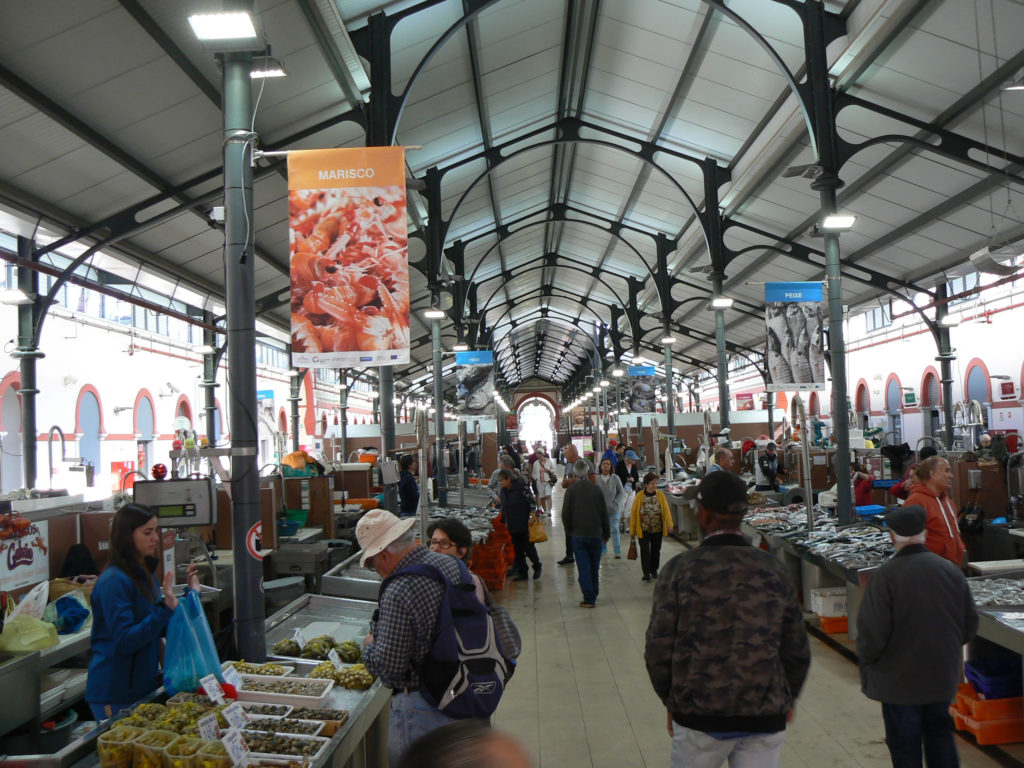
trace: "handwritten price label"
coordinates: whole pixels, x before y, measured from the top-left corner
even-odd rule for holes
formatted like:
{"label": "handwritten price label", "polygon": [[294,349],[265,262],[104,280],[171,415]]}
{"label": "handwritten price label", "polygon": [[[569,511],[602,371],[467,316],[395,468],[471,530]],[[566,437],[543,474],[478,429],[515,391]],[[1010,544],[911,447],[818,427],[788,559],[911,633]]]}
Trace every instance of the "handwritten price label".
{"label": "handwritten price label", "polygon": [[228,706],[223,710],[223,715],[225,719],[231,727],[241,729],[245,727],[248,721],[246,713],[238,702],[234,702]]}
{"label": "handwritten price label", "polygon": [[216,714],[209,714],[199,719],[197,722],[200,738],[210,741],[216,741],[219,737],[219,728]]}
{"label": "handwritten price label", "polygon": [[201,678],[201,685],[209,698],[218,706],[224,703],[225,700],[224,693],[216,676],[211,674]]}
{"label": "handwritten price label", "polygon": [[250,749],[239,731],[233,728],[228,730],[221,740],[231,759],[234,765],[243,765],[250,752]]}
{"label": "handwritten price label", "polygon": [[223,670],[223,674],[225,682],[233,686],[237,691],[241,689],[242,685],[242,677],[234,666],[229,666]]}
{"label": "handwritten price label", "polygon": [[301,629],[297,628],[293,630],[293,638],[298,645],[301,651],[306,645],[306,641]]}
{"label": "handwritten price label", "polygon": [[336,670],[340,671],[343,669],[342,662],[336,651],[332,648],[328,653],[328,658],[336,669]]}

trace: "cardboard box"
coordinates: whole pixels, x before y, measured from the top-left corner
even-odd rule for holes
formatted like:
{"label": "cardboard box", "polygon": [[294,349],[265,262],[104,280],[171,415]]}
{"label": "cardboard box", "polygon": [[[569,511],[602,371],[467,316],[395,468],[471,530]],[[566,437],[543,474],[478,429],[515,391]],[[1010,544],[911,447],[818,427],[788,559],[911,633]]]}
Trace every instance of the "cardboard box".
{"label": "cardboard box", "polygon": [[830,587],[828,588],[811,588],[811,595],[812,611],[821,617],[842,617],[847,615],[847,592],[846,587]]}

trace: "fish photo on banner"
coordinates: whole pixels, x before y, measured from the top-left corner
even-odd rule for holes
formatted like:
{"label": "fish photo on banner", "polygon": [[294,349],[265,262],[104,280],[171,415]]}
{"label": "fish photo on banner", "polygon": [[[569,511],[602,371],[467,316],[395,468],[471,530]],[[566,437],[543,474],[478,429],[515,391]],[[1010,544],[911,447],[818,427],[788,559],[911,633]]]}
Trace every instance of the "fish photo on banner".
{"label": "fish photo on banner", "polygon": [[825,373],[823,291],[821,282],[776,282],[765,284],[766,354],[768,377],[767,391],[825,390]]}
{"label": "fish photo on banner", "polygon": [[656,409],[656,379],[654,366],[629,366],[627,372],[630,387],[628,401],[628,406],[630,413],[654,413]]}
{"label": "fish photo on banner", "polygon": [[409,363],[410,296],[404,147],[371,147],[340,149],[291,151],[288,156],[292,361],[295,366],[332,368]]}
{"label": "fish photo on banner", "polygon": [[461,416],[494,416],[495,412],[493,351],[468,351],[456,353],[456,368],[458,411]]}

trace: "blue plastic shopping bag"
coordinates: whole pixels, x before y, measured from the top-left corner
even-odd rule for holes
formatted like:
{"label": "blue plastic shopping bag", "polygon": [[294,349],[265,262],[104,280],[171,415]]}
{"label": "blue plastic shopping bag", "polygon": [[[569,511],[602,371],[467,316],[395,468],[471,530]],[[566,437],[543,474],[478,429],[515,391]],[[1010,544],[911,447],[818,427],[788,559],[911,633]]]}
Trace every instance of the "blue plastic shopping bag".
{"label": "blue plastic shopping bag", "polygon": [[164,658],[164,686],[170,696],[182,691],[191,692],[199,688],[201,678],[213,673],[223,683],[219,661],[211,631],[197,593],[187,589],[181,598],[168,624],[166,648]]}

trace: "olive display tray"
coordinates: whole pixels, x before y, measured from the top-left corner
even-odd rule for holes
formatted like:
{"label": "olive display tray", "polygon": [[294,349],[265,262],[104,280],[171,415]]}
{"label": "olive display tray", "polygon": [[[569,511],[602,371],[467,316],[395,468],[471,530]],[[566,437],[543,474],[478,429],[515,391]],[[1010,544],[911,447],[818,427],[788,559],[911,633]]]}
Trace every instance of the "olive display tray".
{"label": "olive display tray", "polygon": [[[281,735],[293,736],[316,736],[320,735],[324,728],[324,721],[261,715],[247,713],[250,723],[256,721],[275,720],[273,721],[290,720],[315,727],[311,733],[296,733],[285,731],[277,732]],[[256,727],[251,730],[261,730]]]}
{"label": "olive display tray", "polygon": [[246,690],[244,686],[246,681],[251,680],[269,682],[273,682],[305,680],[305,678],[292,678],[272,676],[241,675],[243,686],[237,693],[238,700],[242,702],[251,702],[273,704],[283,704],[314,709],[324,708],[329,695],[334,685],[334,680],[322,680],[326,685],[319,696],[313,696]]}
{"label": "olive display tray", "polygon": [[[287,755],[283,754],[255,752],[250,753],[251,757],[261,759],[286,760],[290,761],[305,762],[311,765],[324,756],[331,740],[327,738],[318,736],[308,736],[293,734],[281,734],[288,738],[319,743],[319,748],[314,754],[306,756]],[[261,732],[253,732],[242,730],[241,734],[247,741],[250,735],[263,737],[268,734]]]}
{"label": "olive display tray", "polygon": [[[276,664],[284,670],[281,675],[269,676],[272,677],[280,677],[293,675],[295,671],[295,667],[281,664],[275,661],[268,661],[267,663],[271,663]],[[221,670],[225,670],[230,666],[238,662],[236,660],[229,660],[223,662],[221,666]],[[249,662],[251,663],[258,666],[255,662]],[[254,674],[252,673],[239,673],[242,674]]]}

